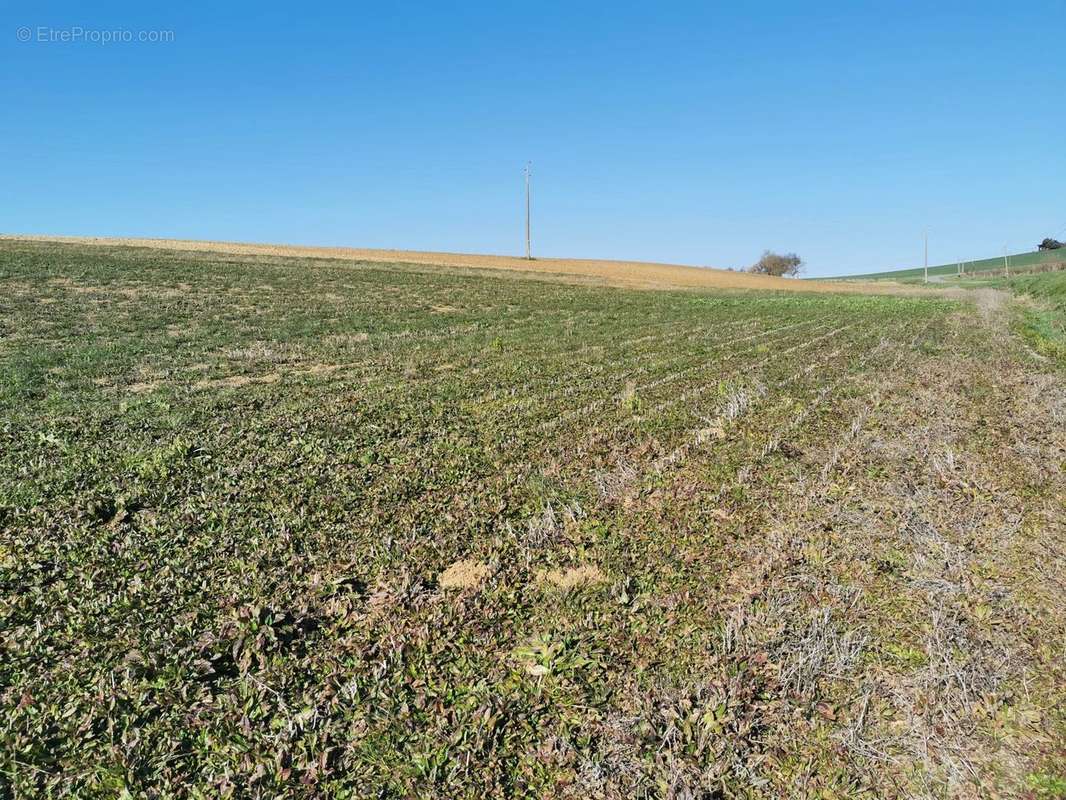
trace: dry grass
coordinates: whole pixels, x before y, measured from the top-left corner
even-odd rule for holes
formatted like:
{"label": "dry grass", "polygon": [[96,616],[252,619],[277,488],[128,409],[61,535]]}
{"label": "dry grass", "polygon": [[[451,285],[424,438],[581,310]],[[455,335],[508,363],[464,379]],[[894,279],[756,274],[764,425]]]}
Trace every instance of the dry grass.
{"label": "dry grass", "polygon": [[439,576],[438,583],[441,588],[447,590],[460,590],[476,588],[487,578],[491,571],[489,565],[483,562],[472,560],[461,560],[452,564]]}
{"label": "dry grass", "polygon": [[[770,459],[788,443],[785,471],[766,481],[756,469],[736,473],[747,502],[718,516],[724,527],[738,526],[706,564],[708,614],[721,614],[720,640],[708,643],[706,663],[688,672],[703,679],[652,687],[633,681],[627,710],[600,725],[602,759],[582,769],[583,791],[604,796],[636,796],[654,774],[675,776],[659,796],[700,797],[733,780],[753,787],[751,796],[1055,797],[1061,778],[1061,653],[1062,632],[1061,477],[1061,383],[1055,375],[1031,373],[1004,329],[1004,313],[994,301],[954,318],[940,349],[882,348],[881,366],[836,413],[825,414],[804,434],[785,421],[774,452],[753,443],[752,451]],[[1003,347],[973,356],[974,319],[1000,328],[991,338]],[[668,503],[689,502],[691,481],[679,474]],[[1005,411],[1012,425],[987,427],[988,417]],[[652,496],[634,510],[652,509]]]}
{"label": "dry grass", "polygon": [[277,256],[434,265],[449,267],[502,270],[563,276],[630,288],[665,289],[749,289],[769,291],[916,294],[926,290],[881,282],[827,282],[779,278],[718,269],[648,262],[583,259],[538,258],[531,261],[514,256],[311,246],[114,237],[81,237],[2,234],[0,239],[81,244],[111,247],[120,246],[252,256]]}
{"label": "dry grass", "polygon": [[541,572],[537,575],[538,582],[550,584],[564,591],[571,591],[577,588],[601,583],[606,580],[606,575],[595,565],[589,564],[579,566],[566,569],[554,569]]}

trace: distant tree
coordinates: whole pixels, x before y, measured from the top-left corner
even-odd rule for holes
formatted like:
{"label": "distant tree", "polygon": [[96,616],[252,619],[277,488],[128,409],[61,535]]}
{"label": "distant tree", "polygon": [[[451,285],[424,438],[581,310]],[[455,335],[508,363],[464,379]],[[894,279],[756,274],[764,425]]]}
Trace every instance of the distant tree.
{"label": "distant tree", "polygon": [[795,253],[779,254],[764,250],[762,257],[754,264],[748,268],[748,272],[776,276],[795,276],[801,271],[803,264],[802,260]]}
{"label": "distant tree", "polygon": [[1042,251],[1054,250],[1066,247],[1066,244],[1057,240],[1050,238],[1046,238],[1038,245],[1038,249]]}

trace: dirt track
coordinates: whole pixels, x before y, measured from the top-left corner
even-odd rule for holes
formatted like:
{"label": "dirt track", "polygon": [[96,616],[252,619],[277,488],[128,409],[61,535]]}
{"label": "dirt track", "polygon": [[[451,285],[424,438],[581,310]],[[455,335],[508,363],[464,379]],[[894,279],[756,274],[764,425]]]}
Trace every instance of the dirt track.
{"label": "dirt track", "polygon": [[541,258],[530,261],[512,256],[328,247],[200,241],[192,240],[54,236],[1,234],[0,239],[76,243],[105,246],[124,246],[248,255],[306,257],[378,262],[395,262],[579,276],[614,285],[641,288],[695,288],[752,289],[817,292],[836,292],[917,293],[920,289],[876,283],[804,281],[755,275],[725,270],[648,262]]}

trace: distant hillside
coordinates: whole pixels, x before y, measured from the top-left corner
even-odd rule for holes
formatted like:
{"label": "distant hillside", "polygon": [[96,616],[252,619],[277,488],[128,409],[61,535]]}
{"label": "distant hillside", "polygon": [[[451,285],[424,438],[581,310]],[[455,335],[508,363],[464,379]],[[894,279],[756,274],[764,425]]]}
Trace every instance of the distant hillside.
{"label": "distant hillside", "polygon": [[[1047,263],[1066,260],[1066,249],[1050,251],[1034,251],[1008,255],[1011,268],[1023,269]],[[843,276],[836,280],[905,280],[923,277],[923,266],[899,270]],[[998,256],[991,258],[962,262],[964,272],[979,272],[1002,269],[1004,265],[1004,256]],[[929,275],[942,275],[955,274],[959,268],[956,262],[928,267]]]}
{"label": "distant hillside", "polygon": [[[0,240],[49,242],[107,247],[127,247],[229,254],[256,257],[292,257],[347,260],[357,262],[409,263],[456,268],[502,270],[553,276],[559,279],[627,287],[658,289],[749,289],[771,291],[815,292],[855,292],[872,291],[869,286],[832,284],[819,281],[805,281],[711,268],[646,262],[551,258],[526,259],[513,256],[290,245],[161,239],[56,236],[0,234]],[[890,289],[873,287],[879,293]]]}

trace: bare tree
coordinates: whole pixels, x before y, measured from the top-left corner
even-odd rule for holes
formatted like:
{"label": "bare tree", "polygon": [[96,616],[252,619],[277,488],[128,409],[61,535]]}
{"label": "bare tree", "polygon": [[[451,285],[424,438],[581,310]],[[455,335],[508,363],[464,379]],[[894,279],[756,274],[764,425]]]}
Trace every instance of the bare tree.
{"label": "bare tree", "polygon": [[795,276],[801,271],[803,263],[799,256],[794,253],[784,254],[779,254],[769,251],[764,251],[762,257],[754,264],[748,268],[748,272],[777,276]]}

